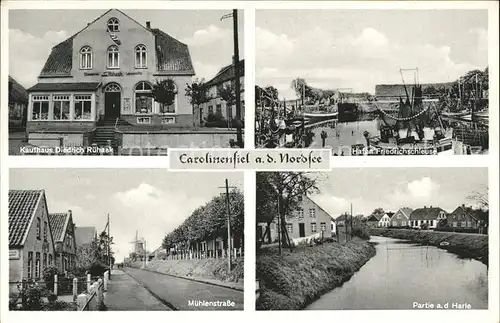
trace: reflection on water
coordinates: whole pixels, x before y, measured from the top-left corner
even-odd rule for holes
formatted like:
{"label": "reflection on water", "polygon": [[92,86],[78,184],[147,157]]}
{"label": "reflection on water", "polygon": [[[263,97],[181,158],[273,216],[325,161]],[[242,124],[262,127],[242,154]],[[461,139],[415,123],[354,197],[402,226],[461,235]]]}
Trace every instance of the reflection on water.
{"label": "reflection on water", "polygon": [[475,260],[461,259],[456,256],[436,247],[419,246],[414,244],[402,244],[400,240],[382,237],[372,237],[371,241],[377,242],[377,254],[362,267],[348,282],[326,294],[307,308],[313,310],[340,309],[412,309],[414,302],[424,303],[429,302],[435,305],[448,303],[450,310],[453,303],[470,304],[472,309],[488,309],[488,287],[487,266]]}

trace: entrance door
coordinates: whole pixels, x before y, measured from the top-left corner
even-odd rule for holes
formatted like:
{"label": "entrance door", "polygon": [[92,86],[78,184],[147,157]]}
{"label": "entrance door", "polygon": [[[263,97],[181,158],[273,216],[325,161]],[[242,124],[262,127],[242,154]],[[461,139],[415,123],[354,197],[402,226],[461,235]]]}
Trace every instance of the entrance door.
{"label": "entrance door", "polygon": [[119,117],[120,115],[120,111],[121,93],[119,92],[105,92],[105,118],[108,119],[115,119]]}
{"label": "entrance door", "polygon": [[305,237],[305,224],[303,223],[299,223],[299,237]]}

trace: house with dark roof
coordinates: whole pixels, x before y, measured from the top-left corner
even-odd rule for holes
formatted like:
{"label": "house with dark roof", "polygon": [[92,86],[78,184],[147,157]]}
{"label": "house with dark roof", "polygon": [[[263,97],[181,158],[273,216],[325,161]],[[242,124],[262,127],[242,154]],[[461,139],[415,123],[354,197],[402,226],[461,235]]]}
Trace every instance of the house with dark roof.
{"label": "house with dark roof", "polygon": [[390,226],[395,227],[404,227],[409,226],[409,222],[410,216],[413,211],[414,210],[408,207],[403,207],[399,209],[398,210],[398,211],[393,214],[390,219]]}
{"label": "house with dark roof", "polygon": [[377,225],[379,227],[388,227],[390,226],[390,222],[391,218],[394,214],[394,212],[385,212],[385,213],[381,215]]}
{"label": "house with dark roof", "polygon": [[423,225],[425,225],[429,228],[436,228],[440,221],[447,218],[447,212],[440,207],[436,207],[430,206],[431,207],[424,206],[423,208],[419,208],[414,210],[410,215],[410,227],[415,228],[422,228]]}
{"label": "house with dark roof", "polygon": [[[211,98],[209,102],[205,103],[200,106],[200,123],[210,120],[213,115],[227,120],[231,120],[236,117],[236,105],[229,106],[221,97],[219,91],[220,87],[226,87],[231,85],[235,78],[235,64],[233,60],[233,63],[222,68],[219,71],[212,79],[205,83],[205,85],[208,89],[208,93]],[[238,64],[238,72],[240,80],[240,85],[241,115],[241,119],[244,120],[244,75],[244,60],[240,60]]]}
{"label": "house with dark roof", "polygon": [[19,129],[23,129],[26,125],[27,110],[28,102],[28,93],[25,88],[9,75],[8,80],[8,95],[9,117],[9,130],[11,131]]}
{"label": "house with dark roof", "polygon": [[[178,128],[192,125],[192,108],[185,94],[186,85],[192,83],[192,78],[195,74],[188,46],[161,30],[153,27],[149,21],[144,26],[120,10],[112,9],[107,11],[90,23],[76,22],[74,24],[85,24],[85,27],[64,41],[53,47],[39,75],[37,84],[28,89],[29,97],[27,128],[30,144],[39,145],[41,141],[46,145],[50,145],[51,140],[59,145],[59,137],[64,139],[64,146],[86,146],[93,143],[102,146],[111,141],[116,145],[114,130],[122,126],[128,129],[139,124],[141,130]],[[173,104],[169,106],[162,105],[153,98],[152,90],[155,82],[172,79],[177,93]]]}
{"label": "house with dark roof", "polygon": [[476,209],[475,211],[472,207],[463,205],[457,207],[454,211],[447,216],[446,221],[448,226],[455,229],[478,229],[481,223]]}
{"label": "house with dark roof", "polygon": [[75,239],[76,247],[90,247],[90,246],[95,238],[97,238],[97,231],[95,227],[75,227]]}
{"label": "house with dark roof", "polygon": [[385,214],[375,213],[373,213],[367,217],[365,221],[366,225],[369,227],[377,227],[380,221]]}
{"label": "house with dark roof", "polygon": [[48,209],[44,190],[9,190],[9,197],[8,201],[9,211],[8,215],[9,237],[9,282],[18,282],[24,280],[35,280],[42,279],[44,268],[53,265],[55,257],[54,245],[54,241],[48,215]]}
{"label": "house with dark roof", "polygon": [[65,272],[75,267],[76,263],[76,251],[75,228],[72,216],[72,211],[70,210],[66,213],[49,213],[49,222],[52,229],[55,245],[55,262],[60,271],[61,272]]}
{"label": "house with dark roof", "polygon": [[[293,210],[289,216],[287,216],[285,225],[290,239],[294,239],[316,235],[321,235],[326,238],[332,238],[334,229],[332,225],[333,220],[329,213],[307,195],[306,194],[299,197],[299,204],[297,209]],[[270,224],[270,230],[267,230],[267,236],[262,238],[267,242],[277,241],[278,237],[278,230],[276,222]],[[266,224],[263,223],[259,223],[257,229],[259,236],[260,238],[266,230]]]}

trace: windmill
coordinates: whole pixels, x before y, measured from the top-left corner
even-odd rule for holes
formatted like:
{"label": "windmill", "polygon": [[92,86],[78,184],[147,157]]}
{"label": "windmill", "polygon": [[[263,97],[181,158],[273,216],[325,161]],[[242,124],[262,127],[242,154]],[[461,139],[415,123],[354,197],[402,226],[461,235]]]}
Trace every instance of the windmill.
{"label": "windmill", "polygon": [[146,241],[144,237],[138,238],[138,231],[137,229],[134,241],[128,242],[134,244],[134,252],[142,258],[144,262],[144,266],[148,265],[147,264],[148,257],[146,249]]}

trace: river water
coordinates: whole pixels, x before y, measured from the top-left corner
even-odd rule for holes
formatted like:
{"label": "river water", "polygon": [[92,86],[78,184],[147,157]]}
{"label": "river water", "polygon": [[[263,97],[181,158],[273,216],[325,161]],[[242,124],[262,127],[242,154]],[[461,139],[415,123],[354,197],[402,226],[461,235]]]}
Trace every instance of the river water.
{"label": "river water", "polygon": [[402,240],[382,237],[372,237],[371,241],[376,242],[376,255],[372,258],[342,286],[334,289],[310,305],[307,309],[312,310],[326,310],[391,309],[414,309],[414,301],[424,305],[427,301],[436,307],[439,303],[443,306],[448,303],[450,310],[453,303],[462,304],[470,304],[471,309],[488,309],[488,289],[487,266],[475,260],[463,259],[436,247],[415,245]]}

